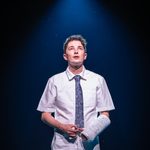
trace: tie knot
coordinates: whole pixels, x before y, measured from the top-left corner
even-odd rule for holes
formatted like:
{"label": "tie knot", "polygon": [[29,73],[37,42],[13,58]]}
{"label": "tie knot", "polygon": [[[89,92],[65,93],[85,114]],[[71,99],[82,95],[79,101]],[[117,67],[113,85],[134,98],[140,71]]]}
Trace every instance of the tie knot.
{"label": "tie knot", "polygon": [[80,81],[81,76],[79,75],[75,75],[77,76],[74,76],[75,81]]}

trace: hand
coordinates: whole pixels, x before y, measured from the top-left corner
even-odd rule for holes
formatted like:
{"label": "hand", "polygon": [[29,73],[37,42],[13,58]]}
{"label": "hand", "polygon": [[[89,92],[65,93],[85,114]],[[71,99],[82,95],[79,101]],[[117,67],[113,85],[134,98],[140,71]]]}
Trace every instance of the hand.
{"label": "hand", "polygon": [[81,129],[77,128],[77,126],[73,124],[61,124],[60,129],[61,130],[66,133],[67,133],[69,137],[71,137],[75,138],[79,132],[80,130]]}

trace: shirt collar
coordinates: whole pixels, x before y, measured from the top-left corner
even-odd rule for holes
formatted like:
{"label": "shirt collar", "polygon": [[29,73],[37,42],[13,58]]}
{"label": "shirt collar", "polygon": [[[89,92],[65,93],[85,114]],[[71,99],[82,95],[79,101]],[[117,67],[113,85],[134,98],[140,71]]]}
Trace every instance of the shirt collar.
{"label": "shirt collar", "polygon": [[[69,69],[69,67],[67,67],[66,72],[68,79],[71,80],[74,78],[75,74],[72,73]],[[85,72],[86,70],[84,66],[83,65],[83,69],[81,73],[76,75],[80,75],[81,77],[81,79],[86,80]]]}

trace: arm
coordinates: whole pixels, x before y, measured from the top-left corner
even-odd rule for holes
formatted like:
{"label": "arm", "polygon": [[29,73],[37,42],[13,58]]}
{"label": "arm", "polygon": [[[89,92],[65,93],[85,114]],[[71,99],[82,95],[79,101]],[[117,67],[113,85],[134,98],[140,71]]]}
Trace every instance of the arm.
{"label": "arm", "polygon": [[109,113],[108,111],[104,111],[99,113],[101,114],[97,117],[99,118],[93,119],[94,120],[90,123],[92,124],[89,124],[87,128],[85,128],[85,129],[82,133],[82,137],[83,135],[84,139],[89,140],[94,140],[94,138],[98,135],[110,124]]}
{"label": "arm", "polygon": [[102,111],[104,112],[99,112],[101,116],[102,115],[107,115],[105,116],[109,117],[109,112],[107,111]]}
{"label": "arm", "polygon": [[77,128],[74,124],[64,124],[60,122],[53,117],[51,113],[47,112],[43,112],[41,116],[41,120],[46,124],[49,126],[51,126],[60,130],[66,133],[70,136],[75,137],[77,133],[78,132],[79,132]]}
{"label": "arm", "polygon": [[[102,132],[106,127],[110,125],[111,122],[109,118],[109,111],[115,109],[110,93],[105,80],[104,78],[99,78],[99,87],[97,89],[97,94],[96,92],[97,100],[97,104],[96,109],[100,110],[99,113],[100,114],[97,118],[93,118],[93,119],[87,126],[82,133],[87,140],[94,140],[94,138]],[[103,110],[105,111],[102,111]]]}

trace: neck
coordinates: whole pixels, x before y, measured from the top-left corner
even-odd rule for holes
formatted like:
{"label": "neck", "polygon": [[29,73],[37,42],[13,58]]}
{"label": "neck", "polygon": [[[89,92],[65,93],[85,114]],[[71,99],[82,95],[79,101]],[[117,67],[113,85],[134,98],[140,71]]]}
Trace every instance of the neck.
{"label": "neck", "polygon": [[81,73],[83,69],[83,65],[79,66],[73,66],[69,65],[69,69],[72,73],[76,75],[76,74],[80,74]]}

